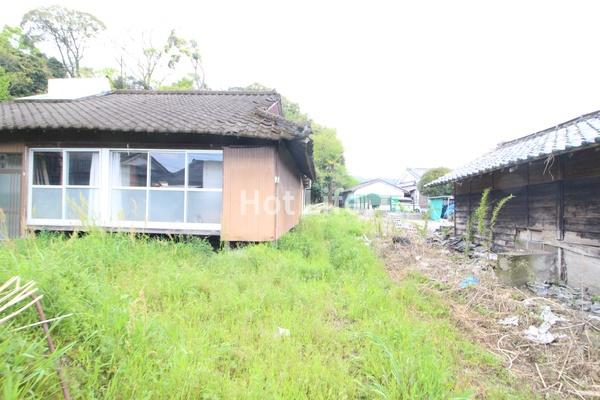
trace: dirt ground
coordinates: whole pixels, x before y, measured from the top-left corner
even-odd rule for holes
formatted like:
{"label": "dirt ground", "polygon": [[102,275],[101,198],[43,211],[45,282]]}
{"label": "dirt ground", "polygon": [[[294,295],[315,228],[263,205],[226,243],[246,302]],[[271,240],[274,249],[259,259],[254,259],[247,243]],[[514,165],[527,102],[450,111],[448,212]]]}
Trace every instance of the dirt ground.
{"label": "dirt ground", "polygon": [[[585,399],[600,398],[600,318],[588,313],[571,309],[554,300],[538,296],[527,289],[503,286],[496,278],[491,261],[467,257],[463,254],[429,242],[426,238],[432,234],[408,221],[399,225],[389,218],[376,222],[376,236],[372,244],[385,263],[386,268],[393,280],[400,281],[406,274],[416,271],[427,277],[429,281],[423,285],[423,289],[441,294],[450,307],[453,318],[466,335],[485,346],[488,350],[505,360],[505,366],[512,373],[533,384],[535,390],[544,398],[564,398]],[[544,322],[541,315],[545,308],[547,314],[557,320],[548,331],[556,338],[550,345],[537,343],[526,337],[524,332],[532,326],[539,327]]]}

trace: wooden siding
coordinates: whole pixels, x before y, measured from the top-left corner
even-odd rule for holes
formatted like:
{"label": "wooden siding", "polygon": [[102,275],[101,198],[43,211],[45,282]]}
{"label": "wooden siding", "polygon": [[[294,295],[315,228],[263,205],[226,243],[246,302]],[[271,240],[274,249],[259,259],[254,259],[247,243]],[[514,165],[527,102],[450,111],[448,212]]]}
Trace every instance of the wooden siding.
{"label": "wooden siding", "polygon": [[[279,179],[277,186],[277,196],[279,200],[279,207],[276,222],[276,239],[288,231],[298,223],[300,219],[303,207],[302,201],[303,191],[302,177],[294,163],[290,154],[284,146],[280,146],[277,155],[277,175]],[[286,197],[289,198],[286,205]]]}
{"label": "wooden siding", "polygon": [[477,207],[482,191],[486,188],[492,188],[490,198],[492,205],[503,197],[513,193],[515,197],[503,209],[498,220],[495,245],[512,248],[523,230],[528,230],[529,239],[547,242],[564,239],[570,243],[600,246],[600,177],[600,146],[588,149],[533,162],[483,175],[456,183],[456,233],[463,235],[468,217]]}
{"label": "wooden siding", "polygon": [[272,146],[265,146],[261,147],[223,147],[223,205],[221,225],[221,238],[225,241],[270,241],[275,239],[275,213],[271,212],[275,206],[276,192],[275,178],[276,174],[276,148]]}

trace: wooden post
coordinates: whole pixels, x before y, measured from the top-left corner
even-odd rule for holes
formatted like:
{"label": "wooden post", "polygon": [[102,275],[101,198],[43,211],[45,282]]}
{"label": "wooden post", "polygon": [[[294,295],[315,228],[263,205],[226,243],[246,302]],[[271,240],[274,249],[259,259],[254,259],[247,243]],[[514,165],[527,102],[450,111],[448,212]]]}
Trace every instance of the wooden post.
{"label": "wooden post", "polygon": [[558,156],[559,169],[558,174],[556,208],[556,240],[564,240],[564,156]]}

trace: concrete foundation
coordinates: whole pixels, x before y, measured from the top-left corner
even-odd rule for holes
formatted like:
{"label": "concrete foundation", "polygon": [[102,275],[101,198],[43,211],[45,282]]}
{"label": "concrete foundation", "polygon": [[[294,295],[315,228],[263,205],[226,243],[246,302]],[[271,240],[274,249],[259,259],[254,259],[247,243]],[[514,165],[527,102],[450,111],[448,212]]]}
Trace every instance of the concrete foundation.
{"label": "concrete foundation", "polygon": [[522,286],[529,282],[539,281],[540,282],[547,282],[558,283],[558,278],[556,271],[556,252],[520,252],[508,252],[498,254],[497,266],[495,269],[496,274],[501,282],[508,285],[515,286]]}

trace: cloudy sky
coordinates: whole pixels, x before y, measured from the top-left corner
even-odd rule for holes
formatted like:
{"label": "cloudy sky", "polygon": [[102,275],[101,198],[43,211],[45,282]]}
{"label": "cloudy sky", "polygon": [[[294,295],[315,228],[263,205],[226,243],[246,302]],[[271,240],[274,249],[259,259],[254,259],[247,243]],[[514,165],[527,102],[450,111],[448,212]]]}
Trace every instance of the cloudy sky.
{"label": "cloudy sky", "polygon": [[[345,146],[347,162],[351,173],[364,177],[395,177],[406,167],[458,166],[503,140],[519,137],[600,108],[600,23],[600,3],[596,1],[422,1],[250,1],[212,0],[192,1],[55,0],[51,1],[19,0],[2,6],[0,24],[16,25],[29,9],[56,3],[92,13],[105,22],[110,37],[125,32],[152,31],[159,36],[174,27],[179,35],[197,39],[200,44],[209,87],[218,89],[258,82],[272,87],[297,103],[316,121],[336,128]],[[97,68],[113,64],[108,38],[90,49],[83,64]]]}

